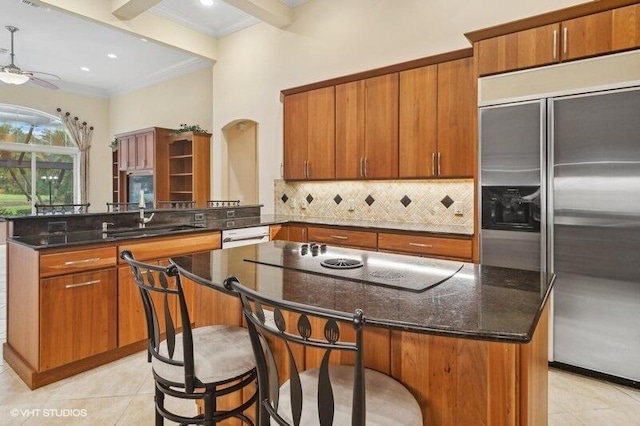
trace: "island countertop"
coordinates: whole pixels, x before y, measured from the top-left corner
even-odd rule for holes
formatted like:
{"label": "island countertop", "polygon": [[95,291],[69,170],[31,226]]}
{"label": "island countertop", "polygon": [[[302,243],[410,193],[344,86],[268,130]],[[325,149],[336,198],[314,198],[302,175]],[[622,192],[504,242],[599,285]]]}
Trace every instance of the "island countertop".
{"label": "island countertop", "polygon": [[[463,338],[525,344],[531,340],[553,283],[553,277],[539,272],[510,269],[459,262],[333,247],[324,247],[313,250],[307,245],[280,240],[260,244],[173,258],[172,260],[184,275],[202,284],[224,291],[222,284],[226,277],[233,274],[245,285],[268,295],[293,302],[351,313],[357,308],[363,309],[368,324],[386,328]],[[364,263],[363,267],[344,270],[329,269],[320,265],[321,261],[334,258],[360,260]]]}

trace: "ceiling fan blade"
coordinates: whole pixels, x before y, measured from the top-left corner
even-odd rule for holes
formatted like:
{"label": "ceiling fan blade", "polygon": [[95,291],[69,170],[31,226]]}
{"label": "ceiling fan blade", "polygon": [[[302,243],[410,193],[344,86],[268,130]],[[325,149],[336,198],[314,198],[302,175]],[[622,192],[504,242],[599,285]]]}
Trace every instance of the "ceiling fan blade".
{"label": "ceiling fan blade", "polygon": [[58,90],[58,86],[55,85],[45,80],[40,79],[33,76],[30,76],[30,77],[29,81],[33,83],[42,87],[54,90]]}
{"label": "ceiling fan blade", "polygon": [[34,77],[34,74],[37,74],[39,76],[43,76],[43,78],[51,79],[56,80],[63,80],[58,75],[50,73],[37,71],[23,71],[23,74],[29,75],[30,77]]}

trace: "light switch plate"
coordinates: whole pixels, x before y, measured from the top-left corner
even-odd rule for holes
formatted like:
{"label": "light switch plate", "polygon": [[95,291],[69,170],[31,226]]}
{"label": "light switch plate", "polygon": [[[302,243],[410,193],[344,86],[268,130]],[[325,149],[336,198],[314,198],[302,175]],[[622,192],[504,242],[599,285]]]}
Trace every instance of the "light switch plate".
{"label": "light switch plate", "polygon": [[464,214],[463,203],[459,201],[453,203],[453,207],[454,213],[456,216],[463,216]]}

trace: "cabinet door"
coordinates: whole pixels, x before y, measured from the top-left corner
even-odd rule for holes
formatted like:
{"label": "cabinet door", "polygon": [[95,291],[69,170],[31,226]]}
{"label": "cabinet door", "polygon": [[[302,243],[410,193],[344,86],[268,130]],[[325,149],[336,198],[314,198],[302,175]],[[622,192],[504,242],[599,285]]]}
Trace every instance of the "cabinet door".
{"label": "cabinet door", "polygon": [[304,179],[306,174],[307,147],[308,133],[308,92],[300,93],[286,96],[284,100],[284,179]]}
{"label": "cabinet door", "polygon": [[354,179],[363,177],[364,148],[365,132],[364,124],[365,110],[365,82],[361,80],[335,86],[336,103],[335,118],[336,179]]}
{"label": "cabinet door", "polygon": [[473,69],[473,57],[438,64],[438,153],[436,157],[436,167],[439,177],[473,177],[476,162],[475,158],[477,110],[476,81]]}
{"label": "cabinet door", "polygon": [[634,48],[640,46],[640,5],[637,4],[613,10],[612,15],[612,48],[614,51]]}
{"label": "cabinet door", "polygon": [[307,178],[312,179],[333,179],[335,176],[335,91],[333,86],[315,90],[308,92],[308,117],[307,162]]}
{"label": "cabinet door", "polygon": [[435,162],[432,161],[437,149],[437,66],[433,65],[406,71],[400,73],[399,126],[399,177],[427,177],[435,174]]}
{"label": "cabinet door", "polygon": [[544,26],[479,41],[476,46],[478,57],[478,69],[479,75],[484,75],[532,67],[550,64],[559,61],[559,24],[552,24]]}
{"label": "cabinet door", "polygon": [[155,136],[153,131],[151,131],[136,135],[136,160],[135,169],[152,169],[154,165],[154,146]]}
{"label": "cabinet door", "polygon": [[119,144],[118,155],[118,164],[119,170],[124,171],[128,170],[134,167],[135,163],[136,154],[135,149],[135,134],[130,136],[120,137],[118,139]]}
{"label": "cabinet door", "polygon": [[287,238],[289,241],[300,242],[307,242],[307,227],[305,226],[291,225],[287,225]]}
{"label": "cabinet door", "polygon": [[612,11],[606,11],[562,22],[562,60],[568,60],[586,57],[610,52],[612,49]]}
{"label": "cabinet door", "polygon": [[117,316],[117,292],[115,268],[105,270],[60,276],[41,280],[41,313],[40,326],[41,344],[40,371],[46,370],[110,350],[116,348]]}
{"label": "cabinet door", "polygon": [[398,178],[398,94],[399,88],[398,79],[398,72],[373,78],[365,79],[365,149],[364,174],[365,178]]}

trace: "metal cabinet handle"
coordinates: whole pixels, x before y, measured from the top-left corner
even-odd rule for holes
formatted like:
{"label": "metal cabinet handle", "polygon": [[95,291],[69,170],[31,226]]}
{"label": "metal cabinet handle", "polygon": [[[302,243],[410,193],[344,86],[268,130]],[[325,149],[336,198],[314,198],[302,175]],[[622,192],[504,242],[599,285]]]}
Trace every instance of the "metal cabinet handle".
{"label": "metal cabinet handle", "polygon": [[409,246],[420,247],[427,248],[431,248],[434,246],[430,244],[418,243],[409,242],[408,244]]}
{"label": "metal cabinet handle", "polygon": [[307,176],[305,177],[309,178],[311,177],[310,161],[308,161],[306,162]]}
{"label": "metal cabinet handle", "polygon": [[307,160],[303,161],[303,177],[305,178],[307,177],[306,170],[306,161]]}
{"label": "metal cabinet handle", "polygon": [[86,286],[92,285],[100,283],[100,280],[91,280],[93,281],[88,281],[80,283],[75,284],[71,284],[65,285],[65,288],[68,289]]}
{"label": "metal cabinet handle", "polygon": [[558,32],[559,31],[555,30],[553,32],[553,59],[557,59],[557,40]]}
{"label": "metal cabinet handle", "polygon": [[368,161],[367,157],[364,157],[364,177],[368,177]]}
{"label": "metal cabinet handle", "polygon": [[437,154],[437,170],[439,176],[441,173],[441,154],[439,151]]}
{"label": "metal cabinet handle", "polygon": [[73,261],[68,261],[63,264],[66,266],[71,266],[79,264],[92,263],[96,262],[101,260],[101,258],[92,258],[88,259]]}
{"label": "metal cabinet handle", "polygon": [[332,238],[343,240],[348,240],[348,237],[339,235],[331,235],[331,239]]}
{"label": "metal cabinet handle", "polygon": [[563,52],[566,56],[567,53],[568,37],[568,29],[569,28],[565,27],[563,29]]}
{"label": "metal cabinet handle", "polygon": [[435,168],[435,152],[432,152],[432,168],[431,175],[434,176],[435,176],[436,173]]}
{"label": "metal cabinet handle", "polygon": [[360,157],[360,168],[359,173],[360,177],[364,177],[364,165],[363,167],[364,161],[364,157]]}

